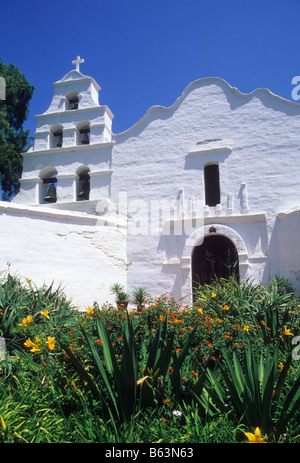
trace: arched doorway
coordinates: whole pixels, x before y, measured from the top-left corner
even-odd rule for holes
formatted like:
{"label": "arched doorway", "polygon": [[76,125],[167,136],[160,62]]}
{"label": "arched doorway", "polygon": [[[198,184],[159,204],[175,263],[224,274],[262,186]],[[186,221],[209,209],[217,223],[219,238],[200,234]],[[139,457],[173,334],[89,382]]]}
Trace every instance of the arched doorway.
{"label": "arched doorway", "polygon": [[239,271],[238,254],[235,246],[230,239],[223,235],[206,235],[201,245],[195,247],[192,254],[192,276],[193,288],[199,285],[209,284],[216,279],[223,278],[228,279],[232,274],[239,280]]}

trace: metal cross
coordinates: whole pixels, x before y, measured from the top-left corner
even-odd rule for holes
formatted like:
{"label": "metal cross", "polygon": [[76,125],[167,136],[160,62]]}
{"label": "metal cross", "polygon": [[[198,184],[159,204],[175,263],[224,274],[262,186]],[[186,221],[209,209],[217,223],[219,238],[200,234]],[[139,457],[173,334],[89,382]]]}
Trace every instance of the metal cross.
{"label": "metal cross", "polygon": [[71,61],[73,62],[71,63],[76,65],[76,71],[79,71],[79,65],[84,62],[84,59],[80,58],[80,56],[78,56],[77,55],[76,60]]}

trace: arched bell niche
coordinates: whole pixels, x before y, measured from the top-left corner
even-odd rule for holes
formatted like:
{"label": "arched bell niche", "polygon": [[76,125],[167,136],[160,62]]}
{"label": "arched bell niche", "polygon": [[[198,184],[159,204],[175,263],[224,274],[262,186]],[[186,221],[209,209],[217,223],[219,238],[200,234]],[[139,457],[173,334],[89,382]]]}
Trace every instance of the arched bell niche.
{"label": "arched bell niche", "polygon": [[55,203],[57,200],[56,183],[57,185],[57,170],[51,166],[47,166],[41,170],[39,176],[42,181],[40,185],[40,189],[39,200],[40,203]]}
{"label": "arched bell niche", "polygon": [[89,121],[81,121],[77,124],[76,131],[76,144],[79,145],[86,145],[90,143],[90,126]]}
{"label": "arched bell niche", "polygon": [[77,110],[79,107],[79,98],[78,93],[76,90],[72,90],[65,95],[66,97],[66,110]]}
{"label": "arched bell niche", "polygon": [[60,124],[56,124],[50,127],[50,149],[57,148],[61,148],[63,144],[63,126]]}
{"label": "arched bell niche", "polygon": [[83,165],[76,170],[77,177],[76,194],[76,200],[79,201],[89,200],[90,190],[90,176],[89,174],[90,170],[87,166]]}

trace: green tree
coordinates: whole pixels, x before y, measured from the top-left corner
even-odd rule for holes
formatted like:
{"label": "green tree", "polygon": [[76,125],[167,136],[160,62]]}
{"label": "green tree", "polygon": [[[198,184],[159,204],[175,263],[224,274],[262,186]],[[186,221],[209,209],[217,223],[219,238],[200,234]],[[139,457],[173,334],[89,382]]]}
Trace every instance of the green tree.
{"label": "green tree", "polygon": [[23,123],[27,119],[29,111],[29,103],[33,93],[34,88],[20,71],[14,64],[5,65],[0,57],[0,76],[5,79],[6,93],[6,100],[0,100],[0,178],[3,200],[10,200],[19,190],[19,179],[22,173],[22,158],[21,153],[29,149],[31,138],[29,134],[29,130],[23,130]]}

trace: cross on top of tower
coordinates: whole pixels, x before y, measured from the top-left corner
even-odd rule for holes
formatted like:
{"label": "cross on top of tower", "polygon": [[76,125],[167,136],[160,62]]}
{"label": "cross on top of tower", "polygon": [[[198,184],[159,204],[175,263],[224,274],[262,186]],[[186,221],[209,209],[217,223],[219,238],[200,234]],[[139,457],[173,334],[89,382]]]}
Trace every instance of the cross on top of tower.
{"label": "cross on top of tower", "polygon": [[76,65],[76,71],[79,71],[79,68],[80,64],[84,62],[84,59],[80,58],[80,56],[78,56],[77,55],[76,60],[71,61],[73,62],[71,63]]}

